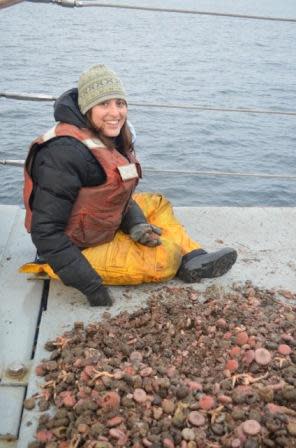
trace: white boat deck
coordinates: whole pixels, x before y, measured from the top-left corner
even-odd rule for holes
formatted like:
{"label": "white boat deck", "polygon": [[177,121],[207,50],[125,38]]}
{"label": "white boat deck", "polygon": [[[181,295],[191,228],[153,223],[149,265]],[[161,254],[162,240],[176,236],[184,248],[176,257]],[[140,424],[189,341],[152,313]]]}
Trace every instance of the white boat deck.
{"label": "white boat deck", "polygon": [[[1,315],[0,340],[0,447],[26,448],[33,439],[38,419],[38,410],[30,411],[23,410],[23,400],[25,396],[29,397],[38,390],[39,379],[34,375],[34,367],[44,357],[49,357],[43,347],[45,342],[56,337],[72,327],[74,321],[79,320],[88,321],[99,320],[105,309],[90,308],[81,294],[73,289],[65,287],[59,282],[51,282],[46,311],[41,308],[44,281],[32,281],[17,271],[19,266],[35,257],[35,249],[23,227],[24,212],[18,206],[4,206],[0,207],[1,226],[0,241],[0,311]],[[236,282],[251,280],[256,286],[296,291],[296,234],[295,230],[296,208],[229,208],[205,207],[191,208],[183,207],[175,209],[176,214],[193,238],[201,242],[206,249],[212,250],[225,246],[231,246],[238,250],[239,258],[232,270],[223,277],[192,285],[197,289],[203,289],[212,284],[226,286]],[[116,301],[111,310],[112,315],[126,309],[133,310],[144,304],[151,291],[160,285],[146,285],[136,287],[116,287],[112,288]],[[5,373],[12,362],[25,363],[29,373],[21,380],[13,380]],[[182,283],[175,280],[169,284]]]}

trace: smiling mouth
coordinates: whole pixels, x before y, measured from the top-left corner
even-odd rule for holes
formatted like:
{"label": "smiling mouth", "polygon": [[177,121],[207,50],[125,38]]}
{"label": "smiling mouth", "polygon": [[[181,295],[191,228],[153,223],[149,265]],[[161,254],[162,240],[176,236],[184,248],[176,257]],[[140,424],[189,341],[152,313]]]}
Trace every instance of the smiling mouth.
{"label": "smiling mouth", "polygon": [[106,121],[105,123],[108,125],[115,126],[119,125],[119,120],[114,120],[116,121]]}

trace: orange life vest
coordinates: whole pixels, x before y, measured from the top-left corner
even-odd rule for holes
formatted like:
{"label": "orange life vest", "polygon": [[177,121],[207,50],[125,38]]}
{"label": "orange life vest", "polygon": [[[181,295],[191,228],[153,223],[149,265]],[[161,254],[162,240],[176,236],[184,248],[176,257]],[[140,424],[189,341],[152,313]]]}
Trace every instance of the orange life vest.
{"label": "orange life vest", "polygon": [[106,148],[92,131],[86,128],[81,128],[65,123],[59,123],[42,136],[36,139],[31,146],[25,164],[23,197],[26,210],[25,224],[27,231],[31,232],[32,218],[31,197],[34,185],[31,175],[32,165],[37,152],[45,142],[57,137],[67,136],[72,137],[82,142],[90,151],[105,171],[106,177],[105,183],[97,186],[81,188],[72,209],[65,232],[74,244],[82,248],[110,242],[113,238],[121,223],[123,215],[141,174],[140,165],[132,151],[127,155],[128,159],[115,149]]}

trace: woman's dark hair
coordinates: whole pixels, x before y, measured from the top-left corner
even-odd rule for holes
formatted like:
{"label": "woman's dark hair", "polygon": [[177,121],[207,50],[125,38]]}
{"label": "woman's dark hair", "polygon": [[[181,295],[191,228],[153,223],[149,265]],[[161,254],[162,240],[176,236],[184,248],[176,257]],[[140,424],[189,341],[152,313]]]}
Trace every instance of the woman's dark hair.
{"label": "woman's dark hair", "polygon": [[106,147],[111,148],[115,148],[124,155],[134,150],[132,140],[132,135],[130,130],[127,124],[127,121],[125,121],[122,127],[118,136],[114,138],[110,138],[105,136],[95,127],[93,122],[91,118],[91,111],[87,111],[86,115],[91,129],[95,131],[99,138]]}

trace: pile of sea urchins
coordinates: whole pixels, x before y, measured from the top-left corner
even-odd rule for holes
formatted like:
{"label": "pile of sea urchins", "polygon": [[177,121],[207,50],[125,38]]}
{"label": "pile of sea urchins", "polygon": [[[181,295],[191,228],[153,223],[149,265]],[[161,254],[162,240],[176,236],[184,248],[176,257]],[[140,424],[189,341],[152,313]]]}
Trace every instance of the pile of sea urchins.
{"label": "pile of sea urchins", "polygon": [[32,408],[37,400],[41,414],[35,440],[29,448],[109,448],[114,447],[219,448],[296,447],[296,309],[294,301],[289,305],[274,301],[276,291],[258,289],[249,282],[241,286],[235,284],[231,290],[213,289],[202,295],[191,288],[162,287],[152,294],[146,307],[130,314],[125,313],[86,325],[78,321],[72,330],[45,345],[52,355],[36,367],[36,374],[45,378],[40,393],[26,400],[25,407]]}

